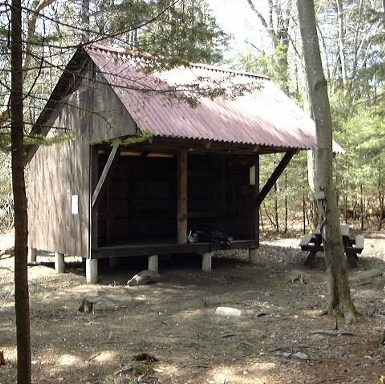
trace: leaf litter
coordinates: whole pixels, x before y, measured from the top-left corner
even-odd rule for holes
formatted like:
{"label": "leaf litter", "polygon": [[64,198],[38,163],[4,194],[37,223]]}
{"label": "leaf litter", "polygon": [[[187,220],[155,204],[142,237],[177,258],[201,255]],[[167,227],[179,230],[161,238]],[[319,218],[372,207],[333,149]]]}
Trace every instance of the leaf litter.
{"label": "leaf litter", "polygon": [[[96,286],[86,286],[82,265],[72,266],[63,274],[52,273],[52,268],[41,265],[29,267],[33,366],[33,381],[41,383],[161,383],[165,384],[204,383],[268,384],[283,383],[379,383],[385,375],[385,347],[384,343],[385,315],[383,294],[385,283],[383,273],[361,273],[366,271],[385,270],[384,233],[366,234],[364,253],[360,256],[358,269],[350,271],[352,292],[355,305],[362,314],[355,325],[345,326],[341,319],[335,332],[335,318],[317,315],[327,305],[327,297],[323,259],[318,256],[312,268],[304,267],[305,253],[298,248],[300,238],[278,239],[263,242],[259,250],[257,264],[249,264],[246,253],[231,251],[216,254],[211,274],[202,272],[200,257],[160,259],[159,270],[162,280],[157,284],[129,287],[126,282],[146,266],[146,260],[131,259],[115,269],[101,268],[100,283]],[[4,359],[0,372],[2,384],[14,383],[16,375],[15,325],[14,320],[13,261],[11,256],[0,259],[0,326],[3,331],[0,346]],[[95,304],[90,311],[78,312],[79,304],[85,299]]]}

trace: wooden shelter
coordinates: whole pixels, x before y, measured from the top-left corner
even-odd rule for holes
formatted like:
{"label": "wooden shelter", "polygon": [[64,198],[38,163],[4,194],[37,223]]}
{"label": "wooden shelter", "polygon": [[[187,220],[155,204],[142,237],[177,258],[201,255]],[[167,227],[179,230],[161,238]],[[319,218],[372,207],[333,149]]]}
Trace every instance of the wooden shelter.
{"label": "wooden shelter", "polygon": [[[98,276],[98,259],[109,258],[112,263],[120,257],[149,256],[149,269],[158,270],[158,255],[202,253],[202,268],[210,271],[212,252],[223,247],[222,243],[209,240],[191,243],[187,241],[189,232],[220,230],[232,237],[231,248],[248,249],[252,260],[259,243],[259,206],[295,153],[301,149],[312,149],[315,144],[314,123],[281,91],[266,77],[236,72],[206,65],[196,65],[163,72],[143,72],[149,59],[132,52],[96,45],[78,48],[67,66],[32,131],[37,136],[64,138],[61,142],[49,146],[34,144],[28,151],[29,248],[32,261],[38,250],[55,252],[57,270],[63,270],[65,255],[81,256],[86,259],[87,282],[96,283]],[[235,98],[197,96],[199,103],[194,108],[186,100],[199,85],[213,89],[220,80],[223,87],[252,84],[252,90]],[[259,186],[259,157],[268,153],[282,153],[282,160],[264,186]]]}

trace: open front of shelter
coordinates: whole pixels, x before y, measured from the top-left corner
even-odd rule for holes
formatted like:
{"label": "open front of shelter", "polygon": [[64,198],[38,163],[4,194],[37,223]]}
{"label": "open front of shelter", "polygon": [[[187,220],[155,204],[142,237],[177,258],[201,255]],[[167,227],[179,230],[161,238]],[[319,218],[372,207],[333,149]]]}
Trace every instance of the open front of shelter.
{"label": "open front of shelter", "polygon": [[[254,186],[249,183],[250,166],[256,161],[251,157],[230,156],[221,154],[194,154],[184,150],[164,152],[146,152],[129,150],[122,148],[105,188],[104,192],[97,205],[98,211],[98,247],[106,247],[127,243],[171,243],[175,242],[186,243],[188,232],[202,232],[208,235],[215,229],[224,230],[234,239],[254,239],[255,233],[254,222],[255,218],[254,205]],[[107,147],[106,150],[98,149],[98,159],[103,169],[108,159]]]}
{"label": "open front of shelter", "polygon": [[[145,73],[138,70],[138,57],[133,53],[113,48],[91,45],[79,48],[63,73],[46,106],[32,130],[33,134],[62,140],[50,146],[34,145],[29,148],[28,157],[29,245],[32,257],[40,250],[55,252],[58,265],[63,266],[66,255],[83,257],[86,261],[87,282],[96,283],[98,276],[98,259],[109,258],[112,264],[121,258],[148,256],[150,270],[158,270],[158,254],[202,254],[202,270],[211,270],[211,252],[222,248],[248,249],[253,260],[259,244],[259,206],[297,150],[314,148],[315,141],[314,123],[267,78],[225,70],[205,65],[195,65],[161,74]],[[184,98],[170,96],[168,90],[186,82],[203,81],[202,78],[257,84],[253,89],[236,98],[210,98],[199,95],[197,106],[193,107]],[[283,158],[264,186],[259,183],[259,156],[269,153],[281,153]],[[224,242],[212,236],[214,231],[227,236],[231,240]],[[206,238],[192,240],[189,234],[206,233]]]}

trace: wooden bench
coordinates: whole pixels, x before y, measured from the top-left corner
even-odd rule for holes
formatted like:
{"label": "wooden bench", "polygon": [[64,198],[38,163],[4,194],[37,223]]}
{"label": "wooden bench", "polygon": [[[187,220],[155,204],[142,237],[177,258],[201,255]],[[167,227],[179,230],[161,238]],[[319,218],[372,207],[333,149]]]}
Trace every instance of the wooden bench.
{"label": "wooden bench", "polygon": [[[356,267],[357,265],[358,254],[361,254],[364,248],[364,236],[359,235],[354,238],[349,237],[349,228],[346,224],[341,226],[341,231],[344,248],[344,251],[347,257],[349,265],[352,267]],[[318,252],[324,252],[324,248],[322,242],[322,235],[318,227],[317,228],[314,233],[304,235],[299,245],[302,251],[310,252],[309,253],[305,261],[305,265],[310,265],[314,261],[315,257]]]}

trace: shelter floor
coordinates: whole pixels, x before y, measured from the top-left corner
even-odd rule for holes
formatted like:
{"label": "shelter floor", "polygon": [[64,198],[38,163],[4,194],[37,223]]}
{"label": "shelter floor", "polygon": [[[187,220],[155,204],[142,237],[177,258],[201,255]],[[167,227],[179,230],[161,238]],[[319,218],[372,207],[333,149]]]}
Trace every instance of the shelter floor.
{"label": "shelter floor", "polygon": [[232,249],[252,249],[257,247],[257,242],[253,239],[242,239],[238,240],[234,240],[228,245],[218,242],[202,242],[179,244],[171,241],[155,242],[150,242],[120,243],[103,246],[100,247],[92,253],[92,257],[98,259],[103,258],[126,257],[130,257],[150,255],[169,254],[200,253],[208,253],[219,250]]}

